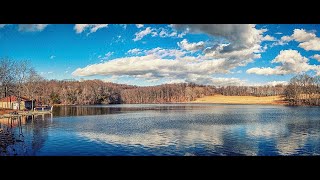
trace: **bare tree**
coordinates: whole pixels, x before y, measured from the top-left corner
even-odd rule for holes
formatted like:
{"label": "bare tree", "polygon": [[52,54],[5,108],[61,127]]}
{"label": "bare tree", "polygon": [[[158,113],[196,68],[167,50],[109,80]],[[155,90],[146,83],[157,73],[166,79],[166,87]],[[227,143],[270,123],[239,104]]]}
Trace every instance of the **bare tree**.
{"label": "bare tree", "polygon": [[286,99],[288,100],[290,105],[320,105],[320,77],[318,76],[312,77],[306,74],[301,74],[296,76],[291,79],[289,85],[286,87],[285,92]]}
{"label": "bare tree", "polygon": [[16,63],[8,58],[1,58],[0,61],[0,79],[1,93],[1,97],[3,97],[7,96],[15,91],[15,71]]}
{"label": "bare tree", "polygon": [[32,103],[32,111],[34,108],[33,106],[34,102],[35,96],[40,94],[41,89],[40,88],[40,82],[41,82],[45,79],[38,74],[37,73],[33,68],[29,68],[28,71],[27,76],[25,82],[24,84],[23,82],[23,87],[24,87],[27,97],[29,97],[31,99]]}

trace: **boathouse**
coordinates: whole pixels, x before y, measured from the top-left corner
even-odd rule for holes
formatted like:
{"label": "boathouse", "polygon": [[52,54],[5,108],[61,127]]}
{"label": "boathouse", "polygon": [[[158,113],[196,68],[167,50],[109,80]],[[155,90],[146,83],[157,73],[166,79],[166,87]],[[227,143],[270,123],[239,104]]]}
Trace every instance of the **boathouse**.
{"label": "boathouse", "polygon": [[[26,110],[31,110],[32,108],[32,101],[29,99],[22,97],[20,97],[20,109],[19,106],[18,97],[14,96],[6,96],[8,97],[1,98],[0,101],[0,108],[14,109],[19,110],[17,109],[23,110],[28,109]],[[35,107],[35,101],[33,101],[33,107]]]}

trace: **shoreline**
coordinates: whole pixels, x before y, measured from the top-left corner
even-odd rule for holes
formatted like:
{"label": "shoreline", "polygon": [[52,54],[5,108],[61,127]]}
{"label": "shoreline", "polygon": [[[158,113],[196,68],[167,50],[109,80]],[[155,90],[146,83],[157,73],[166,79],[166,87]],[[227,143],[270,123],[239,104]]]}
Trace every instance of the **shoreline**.
{"label": "shoreline", "polygon": [[[193,101],[183,102],[176,102],[156,103],[131,103],[134,104],[188,104],[186,103],[193,104],[224,104],[245,105],[283,105],[281,106],[289,105],[287,101],[285,101],[283,96],[264,96],[260,97],[252,96],[226,96],[218,94],[211,96],[205,96],[201,98],[198,98]],[[88,105],[72,104],[54,104],[52,105],[57,107],[61,106],[86,106]],[[101,105],[99,104],[91,104],[94,105]],[[105,104],[108,105],[115,105],[113,104]]]}

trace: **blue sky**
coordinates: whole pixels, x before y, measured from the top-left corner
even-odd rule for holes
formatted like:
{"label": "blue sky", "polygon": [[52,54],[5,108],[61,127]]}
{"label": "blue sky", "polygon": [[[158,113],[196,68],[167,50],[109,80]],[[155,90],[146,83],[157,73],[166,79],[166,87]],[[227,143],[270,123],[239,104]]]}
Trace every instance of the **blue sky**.
{"label": "blue sky", "polygon": [[15,60],[29,60],[38,73],[48,79],[100,79],[106,81],[146,86],[178,82],[193,82],[201,84],[208,84],[220,86],[225,85],[257,85],[285,83],[294,75],[305,72],[311,75],[320,75],[320,42],[319,25],[303,25],[295,24],[291,25],[279,24],[258,25],[238,24],[229,25],[219,24],[196,24],[182,25],[154,24],[129,24],[125,25],[119,24],[52,24],[48,25],[42,24],[19,25],[13,24],[6,25],[2,24],[0,28],[0,57],[8,57]]}

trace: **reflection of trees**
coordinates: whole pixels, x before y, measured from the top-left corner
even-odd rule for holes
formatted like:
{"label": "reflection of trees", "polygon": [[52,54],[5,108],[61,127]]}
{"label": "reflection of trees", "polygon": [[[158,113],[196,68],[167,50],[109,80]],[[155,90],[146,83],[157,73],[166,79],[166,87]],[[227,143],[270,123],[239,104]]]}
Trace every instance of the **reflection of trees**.
{"label": "reflection of trees", "polygon": [[134,106],[135,105],[127,106],[128,107],[124,106],[120,107],[116,105],[106,106],[102,106],[96,105],[98,106],[58,106],[53,108],[53,114],[56,116],[79,116],[94,115],[98,115],[115,114],[128,112],[145,111],[159,111],[180,110],[185,110],[190,109],[197,108],[198,107],[187,106],[172,106],[164,105],[166,106],[160,105],[146,105],[142,106],[138,105]]}
{"label": "reflection of trees", "polygon": [[0,155],[15,155],[24,154],[23,147],[24,147],[23,140],[20,139],[23,138],[23,134],[21,130],[22,126],[21,117],[12,117],[10,118],[4,118],[0,119],[0,136],[1,140],[0,145],[1,145],[0,150]]}
{"label": "reflection of trees", "polygon": [[96,115],[113,114],[121,111],[121,108],[111,108],[95,107],[77,106],[59,106],[54,108],[53,107],[53,112],[55,115],[56,116],[77,116],[92,115]]}
{"label": "reflection of trees", "polygon": [[27,145],[28,155],[33,155],[43,147],[45,142],[48,137],[48,126],[50,122],[47,119],[49,118],[46,116],[29,116],[29,119],[27,120],[26,121],[25,127],[26,131],[25,135],[28,139]]}
{"label": "reflection of trees", "polygon": [[45,120],[48,118],[39,116],[38,117],[26,116],[21,117],[0,119],[0,129],[4,129],[10,133],[14,136],[14,140],[11,144],[7,144],[7,147],[5,147],[8,151],[7,155],[33,155],[42,148],[48,136],[47,128],[49,121]]}

